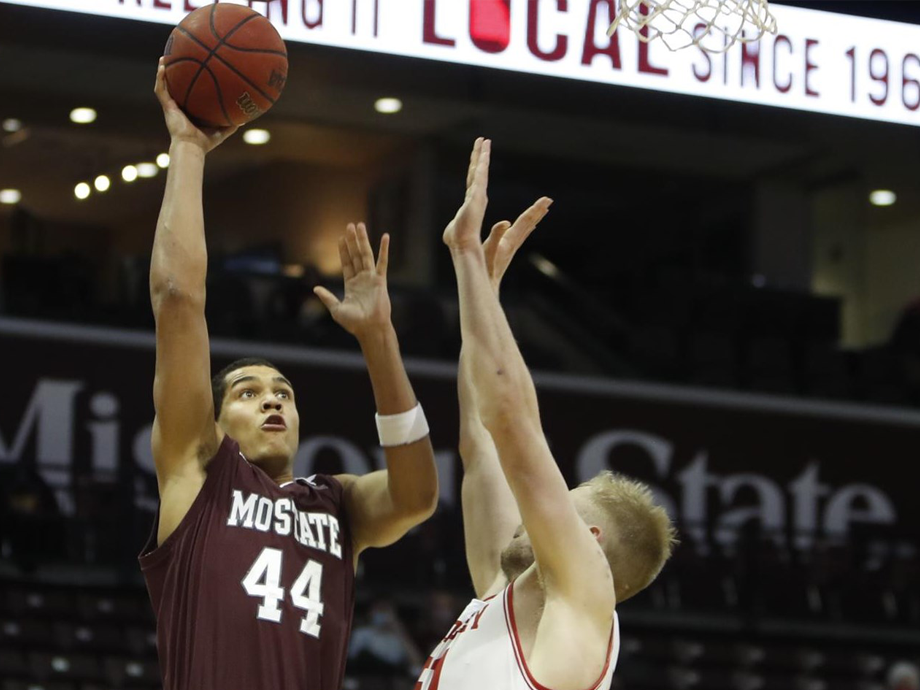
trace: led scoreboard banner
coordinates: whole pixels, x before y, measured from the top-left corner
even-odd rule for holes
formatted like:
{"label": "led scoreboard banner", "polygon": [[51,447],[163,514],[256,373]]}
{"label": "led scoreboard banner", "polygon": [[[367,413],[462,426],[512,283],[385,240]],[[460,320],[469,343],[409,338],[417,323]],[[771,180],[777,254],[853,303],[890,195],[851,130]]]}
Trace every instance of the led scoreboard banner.
{"label": "led scoreboard banner", "polygon": [[[610,38],[605,34],[615,12],[616,0],[279,0],[242,2],[263,13],[273,22],[285,40],[528,73],[910,125],[920,125],[920,26],[777,5],[771,7],[779,30],[756,43],[735,45],[723,54],[708,54],[694,47],[672,52],[658,42],[641,43],[633,33],[621,29]],[[0,4],[18,5],[169,24],[177,24],[188,12],[210,3],[205,0],[0,0]]]}

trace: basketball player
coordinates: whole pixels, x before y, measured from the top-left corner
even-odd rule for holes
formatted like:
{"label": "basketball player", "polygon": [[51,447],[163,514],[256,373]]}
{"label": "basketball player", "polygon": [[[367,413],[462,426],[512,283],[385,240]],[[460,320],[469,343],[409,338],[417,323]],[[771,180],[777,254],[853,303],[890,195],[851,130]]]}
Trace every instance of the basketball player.
{"label": "basketball player", "polygon": [[479,238],[485,211],[491,141],[478,139],[473,150],[464,203],[444,233],[457,275],[463,343],[459,371],[461,419],[460,453],[465,467],[462,493],[467,559],[477,598],[472,601],[426,663],[416,690],[546,690],[592,690],[610,687],[620,643],[615,605],[644,589],[657,576],[671,552],[675,532],[665,511],[653,503],[648,487],[607,472],[569,492],[543,435],[534,386],[498,300],[498,286],[514,253],[548,210],[552,200],[543,197],[514,223],[497,223],[484,246]]}
{"label": "basketball player", "polygon": [[157,641],[164,690],[338,690],[342,682],[352,615],[356,560],[364,548],[388,545],[433,513],[439,488],[427,426],[406,375],[392,326],[386,282],[388,237],[383,238],[376,263],[363,225],[350,225],[339,243],[346,287],[342,302],[322,288],[316,292],[340,325],[356,336],[362,347],[377,403],[379,433],[389,469],[359,477],[347,475],[294,478],[292,469],[299,438],[300,421],[291,384],[278,369],[265,360],[241,360],[221,371],[210,385],[209,343],[205,315],[206,250],[202,206],[203,167],[206,154],[229,137],[234,130],[199,131],[183,114],[168,94],[161,60],[155,87],[171,137],[169,172],[152,254],[150,289],[156,321],[157,353],[154,397],[156,412],[152,440],[160,497],[157,521],[140,561],[157,619]]}

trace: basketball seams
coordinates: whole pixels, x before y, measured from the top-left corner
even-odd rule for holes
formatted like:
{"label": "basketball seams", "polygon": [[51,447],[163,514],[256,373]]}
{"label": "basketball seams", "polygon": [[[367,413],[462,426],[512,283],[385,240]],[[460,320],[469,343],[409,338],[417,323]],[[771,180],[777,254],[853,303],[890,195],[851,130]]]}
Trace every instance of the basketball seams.
{"label": "basketball seams", "polygon": [[221,110],[227,122],[227,126],[233,126],[233,122],[228,113],[225,106],[222,92],[219,81],[214,73],[207,66],[203,65],[203,69],[210,75],[214,82],[215,88],[217,92],[218,100]]}
{"label": "basketball seams", "polygon": [[274,106],[275,99],[267,94],[256,84],[249,78],[237,69],[234,65],[223,58],[219,55],[214,55],[214,58],[230,70],[249,85]]}
{"label": "basketball seams", "polygon": [[263,49],[255,48],[246,48],[235,46],[226,42],[223,46],[236,51],[256,54],[275,55],[287,58],[288,56],[286,52]]}

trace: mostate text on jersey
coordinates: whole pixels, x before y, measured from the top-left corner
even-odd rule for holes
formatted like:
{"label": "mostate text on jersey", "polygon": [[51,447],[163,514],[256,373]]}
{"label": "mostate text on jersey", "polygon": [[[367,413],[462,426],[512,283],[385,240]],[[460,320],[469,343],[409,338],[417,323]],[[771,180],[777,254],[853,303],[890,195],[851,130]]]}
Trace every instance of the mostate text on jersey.
{"label": "mostate text on jersey", "polygon": [[226,525],[267,532],[271,530],[282,536],[292,535],[297,542],[307,547],[330,553],[338,558],[343,557],[339,541],[339,522],[335,517],[327,513],[303,512],[296,508],[291,498],[272,499],[253,493],[246,496],[239,490],[234,490],[232,504]]}

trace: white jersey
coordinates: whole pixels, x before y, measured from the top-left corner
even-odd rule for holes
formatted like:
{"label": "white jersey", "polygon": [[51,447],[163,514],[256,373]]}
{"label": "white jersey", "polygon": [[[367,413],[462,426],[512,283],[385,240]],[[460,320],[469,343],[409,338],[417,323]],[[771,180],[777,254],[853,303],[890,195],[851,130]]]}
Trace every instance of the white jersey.
{"label": "white jersey", "polygon": [[[548,690],[534,679],[525,660],[514,617],[512,583],[498,594],[484,601],[475,599],[470,602],[448,634],[430,656],[416,685],[414,690]],[[596,683],[586,690],[609,690],[618,657],[620,642],[618,619],[614,613],[614,623],[605,667]]]}

